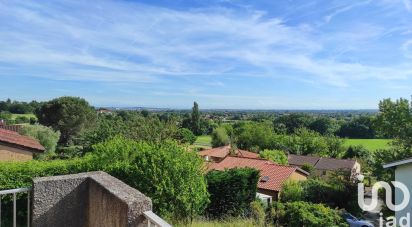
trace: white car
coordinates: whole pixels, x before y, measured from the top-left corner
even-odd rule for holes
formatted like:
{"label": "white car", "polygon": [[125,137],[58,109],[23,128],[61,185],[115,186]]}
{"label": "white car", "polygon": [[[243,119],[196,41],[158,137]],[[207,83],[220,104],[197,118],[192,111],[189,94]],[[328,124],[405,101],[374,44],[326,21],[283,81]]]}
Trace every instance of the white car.
{"label": "white car", "polygon": [[349,213],[345,213],[342,215],[345,220],[346,220],[350,227],[373,227],[375,226],[371,223],[367,221],[363,220],[361,220],[355,217]]}

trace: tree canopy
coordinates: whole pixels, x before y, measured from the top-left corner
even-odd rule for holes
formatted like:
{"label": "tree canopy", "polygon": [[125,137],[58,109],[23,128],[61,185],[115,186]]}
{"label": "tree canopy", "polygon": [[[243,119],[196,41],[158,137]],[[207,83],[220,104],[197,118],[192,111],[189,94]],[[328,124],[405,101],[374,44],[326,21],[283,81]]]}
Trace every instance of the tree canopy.
{"label": "tree canopy", "polygon": [[82,98],[74,97],[60,97],[45,103],[36,111],[36,115],[38,119],[40,124],[51,127],[55,130],[57,130],[61,132],[60,142],[63,144],[68,144],[76,136],[83,130],[90,127],[94,124],[96,117],[96,112],[94,108],[90,106],[88,102]]}

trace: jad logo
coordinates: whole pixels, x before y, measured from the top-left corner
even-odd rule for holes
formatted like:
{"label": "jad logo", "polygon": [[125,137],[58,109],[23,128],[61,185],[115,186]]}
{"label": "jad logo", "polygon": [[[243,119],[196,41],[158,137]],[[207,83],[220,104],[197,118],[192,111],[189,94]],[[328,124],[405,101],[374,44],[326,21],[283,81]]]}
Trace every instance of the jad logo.
{"label": "jad logo", "polygon": [[[410,193],[407,187],[402,182],[394,181],[391,182],[395,188],[398,188],[403,194],[403,201],[399,204],[392,204],[392,189],[390,185],[386,182],[381,181],[374,184],[371,191],[371,197],[369,205],[365,203],[364,192],[364,183],[358,183],[358,203],[360,207],[363,211],[374,211],[378,210],[379,202],[378,192],[382,187],[385,191],[385,195],[386,199],[385,203],[387,207],[391,210],[396,212],[400,212],[404,210],[408,205],[410,201]],[[397,217],[388,217],[385,225],[383,220],[382,213],[380,214],[379,225],[381,227],[385,226],[389,227],[393,227],[397,226],[404,227],[410,227],[411,220],[410,217],[410,212],[405,212],[405,216],[396,218]]]}

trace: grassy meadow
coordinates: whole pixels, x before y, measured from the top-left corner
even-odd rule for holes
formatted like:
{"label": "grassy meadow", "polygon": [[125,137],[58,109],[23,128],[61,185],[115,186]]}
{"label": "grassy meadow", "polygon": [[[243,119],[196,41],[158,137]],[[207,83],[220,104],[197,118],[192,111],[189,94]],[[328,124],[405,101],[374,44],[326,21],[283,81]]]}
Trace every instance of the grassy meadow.
{"label": "grassy meadow", "polygon": [[30,119],[32,117],[36,118],[36,116],[34,114],[30,113],[28,114],[12,114],[12,120],[14,120],[18,117],[26,117]]}
{"label": "grassy meadow", "polygon": [[195,147],[205,148],[206,149],[211,148],[212,145],[211,144],[212,139],[210,135],[201,135],[203,136],[198,136],[197,139],[194,144]]}
{"label": "grassy meadow", "polygon": [[388,148],[390,145],[391,140],[389,139],[345,139],[345,141],[344,145],[348,147],[350,146],[354,146],[361,145],[365,147],[365,148],[369,150],[374,151],[378,149]]}

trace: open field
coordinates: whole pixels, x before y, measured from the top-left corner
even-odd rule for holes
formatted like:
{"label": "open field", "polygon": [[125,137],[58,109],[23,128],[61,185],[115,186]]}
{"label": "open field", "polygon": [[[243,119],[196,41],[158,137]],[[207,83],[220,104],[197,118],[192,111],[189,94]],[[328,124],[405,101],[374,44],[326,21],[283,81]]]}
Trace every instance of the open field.
{"label": "open field", "polygon": [[[352,146],[361,145],[365,147],[366,149],[374,151],[375,150],[384,148],[388,148],[390,145],[390,139],[345,139],[344,147],[345,146],[347,147]],[[206,148],[210,148],[211,146],[211,136],[207,135],[202,135],[204,136],[198,136],[196,142],[195,140],[194,146],[199,147]]]}
{"label": "open field", "polygon": [[365,147],[366,149],[374,151],[375,150],[384,148],[388,148],[390,145],[390,139],[346,139],[344,145],[348,147],[351,146],[361,145]]}
{"label": "open field", "polygon": [[209,148],[212,146],[211,143],[211,136],[207,135],[202,135],[204,136],[198,136],[197,139],[194,144],[196,147]]}
{"label": "open field", "polygon": [[30,113],[31,114],[12,114],[12,119],[14,120],[18,117],[24,117],[22,116],[29,118],[30,119],[32,117],[36,118],[36,116],[35,115]]}

